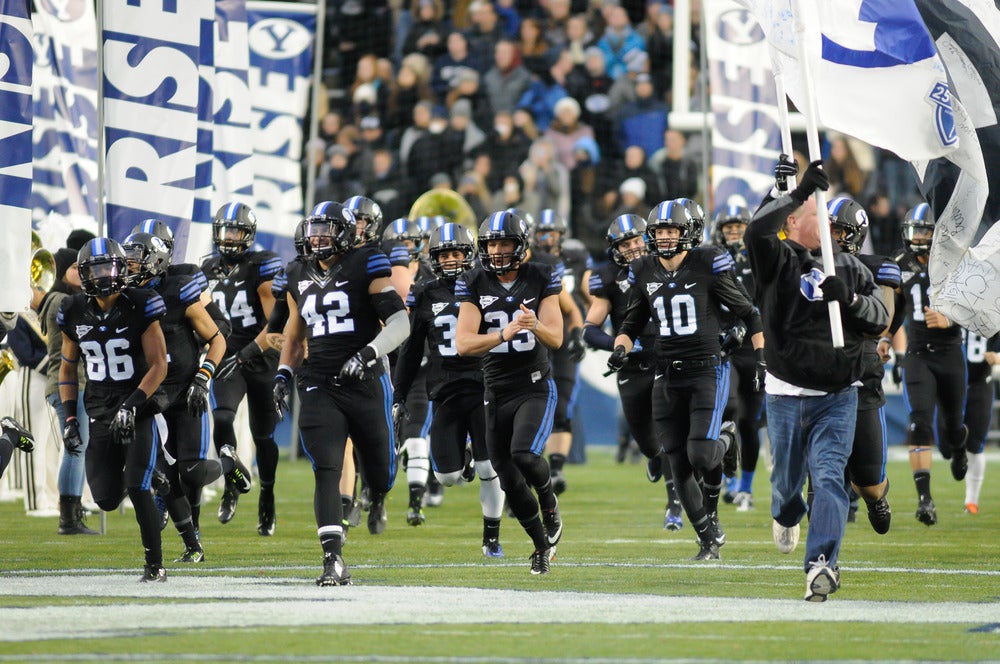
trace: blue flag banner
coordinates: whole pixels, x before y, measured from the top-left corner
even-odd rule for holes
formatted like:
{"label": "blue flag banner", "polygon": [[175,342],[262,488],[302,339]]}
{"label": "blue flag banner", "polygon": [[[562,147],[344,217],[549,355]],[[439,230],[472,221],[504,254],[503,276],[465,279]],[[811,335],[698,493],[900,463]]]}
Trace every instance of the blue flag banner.
{"label": "blue flag banner", "polygon": [[54,3],[47,1],[38,2],[32,17],[35,32],[34,47],[34,129],[33,216],[36,224],[43,223],[53,212],[63,216],[82,216],[89,222],[97,216],[97,50],[96,19],[92,3],[84,2]]}
{"label": "blue flag banner", "polygon": [[0,291],[0,312],[20,311],[27,307],[31,295],[29,286],[32,162],[33,157],[32,134],[33,111],[32,96],[32,30],[27,0],[0,0],[0,220],[2,220],[4,241],[0,243],[0,281],[4,286]]}
{"label": "blue flag banner", "polygon": [[102,36],[105,56],[104,89],[108,235],[120,240],[140,221],[152,217],[163,220],[174,230],[176,252],[184,257],[189,225],[193,213],[197,159],[200,49],[203,23],[214,16],[214,0],[178,0],[168,3],[152,0],[106,0],[104,4],[104,32]]}
{"label": "blue flag banner", "polygon": [[714,121],[712,140],[712,185],[716,212],[730,205],[743,205],[753,210],[773,186],[772,168],[781,150],[780,126],[776,104],[776,93],[768,46],[764,33],[751,13],[733,0],[718,0],[704,4],[708,41],[707,49],[711,81],[711,102]]}
{"label": "blue flag banner", "polygon": [[257,241],[266,249],[271,249],[290,259],[294,255],[291,238],[303,212],[301,179],[303,143],[303,120],[309,104],[314,39],[316,24],[316,6],[277,2],[247,2],[250,55],[250,88],[252,99],[252,119],[254,158],[254,207],[258,220]]}
{"label": "blue flag banner", "polygon": [[994,222],[1000,218],[1000,185],[991,188],[991,183],[1000,182],[1000,13],[993,0],[916,0],[916,4],[946,66],[953,92],[960,103],[956,105],[956,128],[959,133],[960,148],[945,159],[914,163],[920,177],[924,194],[935,213],[936,225],[929,265],[931,305],[957,323],[987,338],[1000,330],[1000,232]]}

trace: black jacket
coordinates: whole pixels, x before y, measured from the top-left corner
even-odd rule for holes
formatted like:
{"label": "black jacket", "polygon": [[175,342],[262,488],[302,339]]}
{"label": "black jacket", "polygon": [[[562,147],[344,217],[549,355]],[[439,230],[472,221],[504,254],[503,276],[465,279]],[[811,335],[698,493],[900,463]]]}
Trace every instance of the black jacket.
{"label": "black jacket", "polygon": [[841,309],[845,347],[833,348],[827,302],[808,300],[802,293],[804,275],[814,268],[822,268],[821,258],[795,242],[780,239],[778,233],[789,216],[800,204],[787,195],[763,205],[745,231],[745,240],[756,286],[756,300],[761,310],[765,339],[765,355],[769,372],[778,378],[799,387],[831,392],[846,388],[862,376],[863,343],[867,335],[878,335],[889,323],[889,316],[869,270],[853,255],[835,251],[835,272],[857,296],[852,304]]}

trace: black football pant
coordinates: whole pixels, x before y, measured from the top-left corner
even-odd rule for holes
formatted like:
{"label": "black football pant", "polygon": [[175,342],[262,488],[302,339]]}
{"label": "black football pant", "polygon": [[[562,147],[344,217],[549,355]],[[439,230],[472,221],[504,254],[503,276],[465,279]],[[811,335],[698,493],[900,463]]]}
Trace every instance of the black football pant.
{"label": "black football pant", "polygon": [[885,478],[887,442],[884,407],[862,409],[857,412],[854,440],[847,467],[849,479],[859,487],[878,486]]}
{"label": "black football pant", "polygon": [[273,436],[278,419],[273,400],[273,386],[276,369],[276,360],[270,355],[264,355],[268,360],[265,369],[251,372],[245,369],[239,369],[226,381],[214,380],[212,390],[213,396],[214,440],[217,451],[227,444],[235,448],[237,444],[234,425],[237,408],[246,395],[250,429],[256,449],[258,472],[262,485],[274,485],[278,460],[278,448]]}
{"label": "black football pant", "polygon": [[[450,393],[436,399],[433,403],[433,417],[431,427],[431,464],[434,472],[445,474],[461,471],[465,465],[466,442],[471,438],[474,461],[483,461],[489,458],[486,445],[486,431],[484,399],[482,388],[479,384],[479,389]],[[474,389],[478,384],[469,382]]]}
{"label": "black football pant", "polygon": [[735,396],[736,408],[735,413],[741,451],[741,470],[747,472],[755,472],[760,450],[759,430],[761,426],[761,416],[764,392],[754,391],[753,384],[756,372],[756,358],[753,352],[742,347],[729,357],[732,368],[731,383],[732,387],[731,392]]}
{"label": "black football pant", "polygon": [[427,389],[427,365],[420,368],[407,395],[406,406],[409,413],[409,417],[401,429],[403,442],[410,438],[427,438],[429,432],[430,412],[430,404]]}
{"label": "black football pant", "polygon": [[966,446],[967,451],[971,453],[983,453],[992,418],[992,410],[994,398],[994,384],[987,373],[981,380],[970,380],[967,388],[967,392],[964,421],[969,430]]}
{"label": "black football pant", "polygon": [[932,448],[935,440],[934,429],[935,405],[940,427],[944,435],[942,446],[956,447],[962,445],[964,434],[964,415],[967,387],[967,368],[963,347],[958,344],[936,346],[934,350],[915,350],[908,353],[903,361],[904,395],[910,413],[909,446]]}
{"label": "black football pant", "polygon": [[552,377],[556,384],[557,399],[553,425],[553,433],[572,433],[572,415],[578,393],[578,364],[573,362],[566,351],[558,348],[552,355]]}

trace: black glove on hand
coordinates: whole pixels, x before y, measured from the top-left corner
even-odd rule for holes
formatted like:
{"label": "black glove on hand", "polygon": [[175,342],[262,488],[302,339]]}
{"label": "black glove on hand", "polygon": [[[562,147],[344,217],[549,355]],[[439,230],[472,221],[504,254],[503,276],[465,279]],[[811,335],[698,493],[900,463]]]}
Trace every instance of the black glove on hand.
{"label": "black glove on hand", "polygon": [[408,421],[410,416],[408,409],[404,402],[394,402],[391,411],[396,441],[396,447],[397,453],[401,448],[403,441],[402,434],[403,428]]}
{"label": "black glove on hand", "polygon": [[622,369],[625,365],[627,361],[627,354],[628,354],[624,345],[617,345],[606,363],[611,372],[616,372]]}
{"label": "black glove on hand", "polygon": [[742,321],[738,321],[733,326],[722,331],[721,336],[721,350],[726,353],[730,353],[738,348],[742,345],[747,329],[746,325]]}
{"label": "black glove on hand", "polygon": [[125,446],[129,445],[133,442],[135,435],[135,420],[136,408],[123,405],[116,414],[111,424],[110,429],[114,439],[119,444]]}
{"label": "black glove on hand", "polygon": [[774,168],[775,187],[782,192],[788,192],[788,178],[797,176],[798,172],[798,167],[797,163],[793,158],[783,153],[779,155],[778,161]]}
{"label": "black glove on hand", "polygon": [[570,336],[566,343],[566,350],[569,358],[575,363],[580,363],[584,358],[586,350],[582,337],[583,332],[582,328],[575,328],[570,331]]}
{"label": "black glove on hand", "polygon": [[83,443],[79,427],[79,423],[76,416],[72,416],[67,419],[62,433],[64,445],[67,454],[74,457],[79,456],[83,447]]}
{"label": "black glove on hand", "polygon": [[756,392],[763,392],[767,367],[764,351],[764,349],[757,349],[755,352],[755,372],[753,380],[753,390]]}
{"label": "black glove on hand", "polygon": [[189,414],[193,417],[200,417],[208,410],[209,402],[209,377],[204,373],[200,371],[195,375],[187,392],[186,399],[187,407]]}
{"label": "black glove on hand", "polygon": [[288,397],[291,395],[291,372],[285,368],[281,368],[275,376],[273,387],[273,398],[277,414],[280,420],[283,420],[284,413],[289,411]]}
{"label": "black glove on hand", "polygon": [[891,371],[891,377],[894,384],[898,386],[902,384],[903,380],[903,374],[902,376],[904,354],[901,352],[896,352],[895,357]]}
{"label": "black glove on hand", "polygon": [[236,354],[225,359],[221,362],[215,376],[216,380],[227,380],[235,373],[237,369],[263,354],[263,351],[257,343],[256,340],[252,340],[246,345]]}
{"label": "black glove on hand", "polygon": [[361,380],[364,376],[366,370],[374,366],[376,358],[376,350],[368,344],[349,359],[343,366],[338,375],[338,380],[350,379]]}
{"label": "black glove on hand", "polygon": [[790,196],[800,203],[803,203],[818,189],[825,191],[829,188],[829,181],[827,175],[823,169],[823,164],[822,160],[817,160],[810,163],[803,175],[797,187],[790,192]]}
{"label": "black glove on hand", "polygon": [[854,294],[850,290],[846,283],[840,278],[836,276],[826,276],[819,286],[823,294],[823,300],[828,302],[833,301],[838,301],[843,309],[849,306],[852,302]]}

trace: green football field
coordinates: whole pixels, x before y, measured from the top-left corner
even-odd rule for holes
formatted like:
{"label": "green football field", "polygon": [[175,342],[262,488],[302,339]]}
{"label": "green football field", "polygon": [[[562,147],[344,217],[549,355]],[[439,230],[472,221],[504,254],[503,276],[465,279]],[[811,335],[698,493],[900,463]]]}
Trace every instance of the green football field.
{"label": "green football field", "polygon": [[936,459],[932,484],[940,522],[931,529],[914,520],[915,496],[906,460],[894,457],[889,469],[894,522],[888,536],[874,535],[863,512],[849,529],[841,555],[842,587],[826,604],[804,603],[803,543],[790,557],[777,553],[771,540],[766,468],[758,469],[755,510],[740,513],[723,505],[722,522],[728,536],[719,562],[695,563],[688,560],[697,550],[690,525],[675,534],[662,530],[664,487],[646,482],[643,465],[614,464],[608,448],[591,447],[588,464],[568,467],[569,491],[560,499],[565,531],[549,576],[529,575],[530,542],[516,523],[505,519],[501,535],[506,557],[486,560],[480,552],[481,525],[477,485],[448,489],[443,507],[426,509],[426,526],[407,527],[405,477],[388,498],[389,524],[383,536],[370,536],[364,525],[351,531],[344,553],[354,579],[353,587],[315,588],[321,557],[312,514],[312,477],[308,463],[283,461],[278,474],[278,527],[272,539],[256,535],[256,489],[242,499],[235,520],[224,526],[215,521],[216,500],[206,506],[201,528],[207,561],[189,568],[169,563],[183,549],[172,525],[164,534],[169,583],[140,585],[141,549],[132,512],[109,514],[104,537],[57,537],[55,519],[25,518],[20,504],[0,503],[0,661],[133,660],[180,661],[422,661],[426,662],[633,661],[704,658],[721,660],[888,659],[957,660],[1000,659],[1000,493],[996,454],[990,455],[979,515],[963,514],[964,486],[951,480],[946,462]]}

